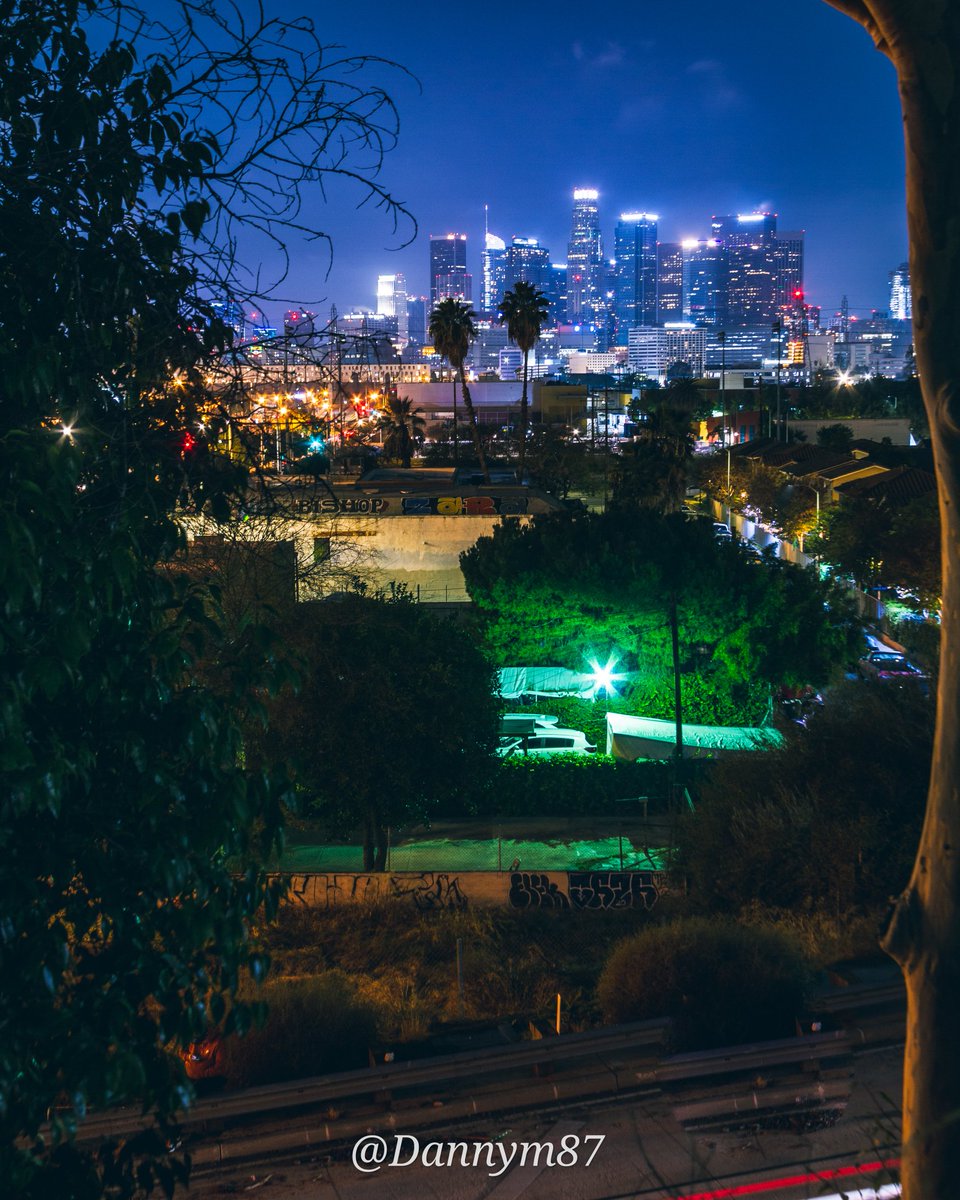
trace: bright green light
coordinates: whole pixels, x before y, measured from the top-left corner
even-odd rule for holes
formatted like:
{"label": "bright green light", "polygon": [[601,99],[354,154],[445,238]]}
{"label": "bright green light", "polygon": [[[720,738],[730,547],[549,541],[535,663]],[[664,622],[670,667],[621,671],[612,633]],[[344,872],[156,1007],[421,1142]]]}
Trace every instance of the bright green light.
{"label": "bright green light", "polygon": [[589,663],[592,673],[592,696],[595,698],[602,693],[607,696],[616,694],[616,681],[621,680],[625,677],[622,673],[614,673],[614,669],[618,662],[617,658],[612,655],[608,658],[606,665],[601,667],[595,659],[590,659]]}

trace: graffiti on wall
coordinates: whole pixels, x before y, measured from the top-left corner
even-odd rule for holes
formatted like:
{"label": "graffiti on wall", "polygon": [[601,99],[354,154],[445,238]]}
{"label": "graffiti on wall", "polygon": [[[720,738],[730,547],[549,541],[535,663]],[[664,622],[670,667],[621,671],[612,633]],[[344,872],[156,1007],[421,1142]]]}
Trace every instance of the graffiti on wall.
{"label": "graffiti on wall", "polygon": [[397,876],[383,874],[325,873],[296,874],[289,876],[288,898],[292,901],[309,907],[330,908],[341,904],[370,902],[393,898],[409,898],[418,911],[430,911],[444,908],[462,910],[467,907],[467,898],[461,887],[459,877],[443,873],[424,872]]}
{"label": "graffiti on wall", "polygon": [[594,909],[605,910],[628,908],[650,909],[657,901],[660,891],[660,874],[652,871],[627,872],[602,871],[598,872],[570,872],[565,874],[514,872],[511,876],[509,899],[512,906],[518,908]]}
{"label": "graffiti on wall", "polygon": [[436,872],[370,873],[303,873],[284,876],[289,901],[312,908],[327,909],[342,905],[392,900],[410,904],[417,912],[462,911],[471,905],[509,905],[518,909],[589,910],[652,909],[665,885],[660,871],[517,872],[472,872],[461,874]]}

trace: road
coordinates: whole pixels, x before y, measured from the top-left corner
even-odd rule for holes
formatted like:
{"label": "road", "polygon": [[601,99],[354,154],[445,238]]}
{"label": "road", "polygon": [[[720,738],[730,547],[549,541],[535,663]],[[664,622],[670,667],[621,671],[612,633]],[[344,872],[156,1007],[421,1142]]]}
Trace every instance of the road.
{"label": "road", "polygon": [[[504,1119],[487,1119],[388,1138],[384,1150],[398,1165],[363,1171],[351,1162],[352,1145],[328,1155],[308,1155],[197,1174],[188,1194],[194,1200],[213,1200],[226,1194],[261,1195],[267,1200],[516,1200],[714,1200],[750,1195],[770,1200],[800,1200],[851,1191],[867,1200],[867,1186],[878,1188],[892,1177],[889,1169],[864,1176],[837,1174],[829,1184],[809,1178],[817,1172],[840,1171],[850,1165],[895,1160],[899,1132],[897,1106],[900,1090],[902,1049],[895,1047],[861,1053],[855,1058],[851,1100],[837,1125],[812,1132],[784,1131],[687,1133],[679,1126],[670,1098],[661,1093],[630,1101],[605,1101]],[[575,1165],[546,1165],[546,1149],[536,1150],[534,1143],[547,1143],[581,1160]],[[253,1139],[283,1127],[266,1123],[256,1128],[246,1126],[240,1136]],[[377,1136],[382,1115],[371,1110],[371,1134]],[[590,1166],[582,1160],[595,1150]]]}

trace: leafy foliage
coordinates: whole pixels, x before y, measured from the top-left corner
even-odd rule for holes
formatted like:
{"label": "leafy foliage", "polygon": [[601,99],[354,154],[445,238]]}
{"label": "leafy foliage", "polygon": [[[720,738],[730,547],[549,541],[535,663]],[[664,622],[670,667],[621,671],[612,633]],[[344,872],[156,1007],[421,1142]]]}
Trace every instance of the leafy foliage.
{"label": "leafy foliage", "polygon": [[881,903],[908,879],[923,814],[932,745],[932,705],[918,693],[866,684],[850,684],[830,694],[824,710],[782,750],[768,754],[731,756],[710,766],[695,813],[683,816],[678,829],[676,867],[689,881],[692,898],[713,910],[734,911],[753,902],[800,911],[841,913]]}
{"label": "leafy foliage", "polygon": [[309,812],[323,817],[335,834],[362,832],[366,869],[384,867],[387,829],[422,820],[453,795],[468,797],[493,771],[499,712],[490,665],[471,633],[447,619],[434,617],[404,595],[388,601],[349,595],[338,601],[301,605],[296,628],[285,632],[303,680],[298,694],[287,689],[271,706],[269,734],[259,753],[270,761],[290,764],[296,781],[306,795]]}
{"label": "leafy foliage", "polygon": [[359,998],[353,983],[339,971],[328,971],[311,978],[273,980],[256,993],[257,1001],[266,1005],[267,1013],[264,1023],[241,1038],[229,1037],[224,1040],[222,1055],[223,1072],[228,1086],[247,1087],[366,1067],[369,1063],[369,1050],[376,1042],[377,1018],[375,1007]]}
{"label": "leafy foliage", "polygon": [[671,775],[667,766],[653,762],[624,762],[601,756],[577,756],[564,754],[541,758],[519,756],[503,759],[492,782],[481,813],[501,817],[524,816],[633,816],[637,810],[619,802],[643,796],[653,798],[649,811],[656,811],[658,799],[665,804]]}
{"label": "leafy foliage", "polygon": [[[230,336],[205,297],[236,284],[233,238],[244,221],[275,239],[295,228],[305,185],[347,170],[345,145],[383,150],[389,141],[389,102],[382,91],[337,83],[312,27],[186,3],[170,8],[184,23],[165,29],[132,4],[69,0],[5,0],[0,6],[0,379],[0,515],[8,554],[1,632],[0,752],[6,786],[0,802],[0,1175],[13,1195],[127,1195],[159,1185],[169,1193],[184,1173],[169,1151],[166,1124],[191,1093],[164,1047],[223,1019],[240,1030],[250,1016],[242,1003],[226,1009],[245,971],[262,978],[268,963],[249,941],[250,920],[275,902],[256,866],[278,844],[284,790],[244,763],[243,723],[256,726],[264,693],[278,682],[270,639],[249,624],[225,646],[216,603],[156,567],[180,546],[177,507],[225,517],[242,471],[194,436],[207,370]],[[89,1107],[136,1101],[158,1116],[159,1130],[88,1154],[67,1140]],[[382,189],[368,177],[369,190],[397,211]],[[52,1113],[52,1136],[38,1134]]]}
{"label": "leafy foliage", "polygon": [[940,518],[936,495],[933,491],[902,505],[890,505],[863,497],[849,497],[825,514],[820,537],[807,545],[843,573],[853,577],[865,591],[878,584],[907,589],[928,607],[937,607],[942,589],[940,549]]}
{"label": "leafy foliage", "polygon": [[756,561],[732,544],[718,544],[707,523],[638,513],[597,516],[588,514],[537,517],[527,526],[506,522],[460,557],[467,586],[484,619],[486,635],[496,660],[502,664],[582,666],[590,657],[617,657],[621,670],[642,672],[638,690],[662,706],[646,715],[672,715],[672,696],[666,700],[673,673],[668,614],[671,596],[677,596],[681,670],[689,698],[701,695],[698,714],[719,709],[743,722],[759,719],[757,684],[822,682],[831,675],[850,649],[852,629],[843,599],[810,573],[776,561]]}
{"label": "leafy foliage", "polygon": [[429,321],[429,335],[437,352],[447,359],[453,370],[457,372],[467,413],[476,456],[485,479],[489,482],[489,476],[476,413],[465,375],[465,361],[470,347],[477,333],[475,314],[468,303],[450,297],[440,301],[432,310]]}
{"label": "leafy foliage", "polygon": [[409,468],[414,451],[423,441],[426,422],[422,415],[422,410],[413,408],[413,401],[408,397],[402,397],[392,394],[387,397],[386,406],[378,419],[378,426],[383,432],[383,450],[386,457],[399,460],[403,468]]}
{"label": "leafy foliage", "polygon": [[519,470],[522,481],[527,447],[529,354],[539,339],[543,327],[549,319],[549,307],[547,299],[537,287],[525,280],[520,280],[504,294],[501,304],[500,324],[506,324],[510,340],[516,344],[523,354],[523,368],[519,438]]}
{"label": "leafy foliage", "polygon": [[674,1019],[674,1040],[677,1050],[704,1049],[789,1036],[794,1032],[794,1020],[802,1009],[806,970],[802,957],[792,939],[774,930],[696,918],[643,929],[616,947],[609,959],[598,984],[598,996],[606,1019],[614,1023],[668,1016]]}

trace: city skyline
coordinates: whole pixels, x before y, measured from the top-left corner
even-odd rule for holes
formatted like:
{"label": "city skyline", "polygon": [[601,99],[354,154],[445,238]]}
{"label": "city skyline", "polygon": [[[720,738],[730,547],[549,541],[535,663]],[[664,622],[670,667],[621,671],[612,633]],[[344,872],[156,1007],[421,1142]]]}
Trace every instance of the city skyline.
{"label": "city skyline", "polygon": [[377,54],[400,64],[417,79],[384,65],[371,70],[396,101],[401,126],[397,145],[385,158],[380,180],[415,216],[420,230],[413,244],[400,248],[413,229],[371,205],[356,209],[359,194],[345,180],[330,187],[320,218],[333,241],[332,267],[321,243],[297,251],[279,297],[316,308],[374,306],[377,275],[404,273],[410,294],[426,292],[429,235],[466,232],[477,301],[486,203],[491,231],[508,242],[515,235],[537,239],[556,262],[566,261],[571,193],[576,186],[598,189],[608,258],[619,213],[642,210],[659,214],[662,241],[708,236],[712,215],[765,210],[778,213],[781,229],[805,229],[807,296],[830,314],[846,294],[852,312],[862,314],[888,304],[889,275],[906,257],[902,130],[893,70],[860,29],[820,0],[798,0],[788,10],[737,0],[720,13],[698,0],[680,9],[657,0],[634,12],[585,13],[581,4],[560,0],[546,16],[493,1],[479,9],[443,9],[429,0],[413,22],[405,12],[379,3],[354,11],[337,9],[324,36],[351,52]]}

